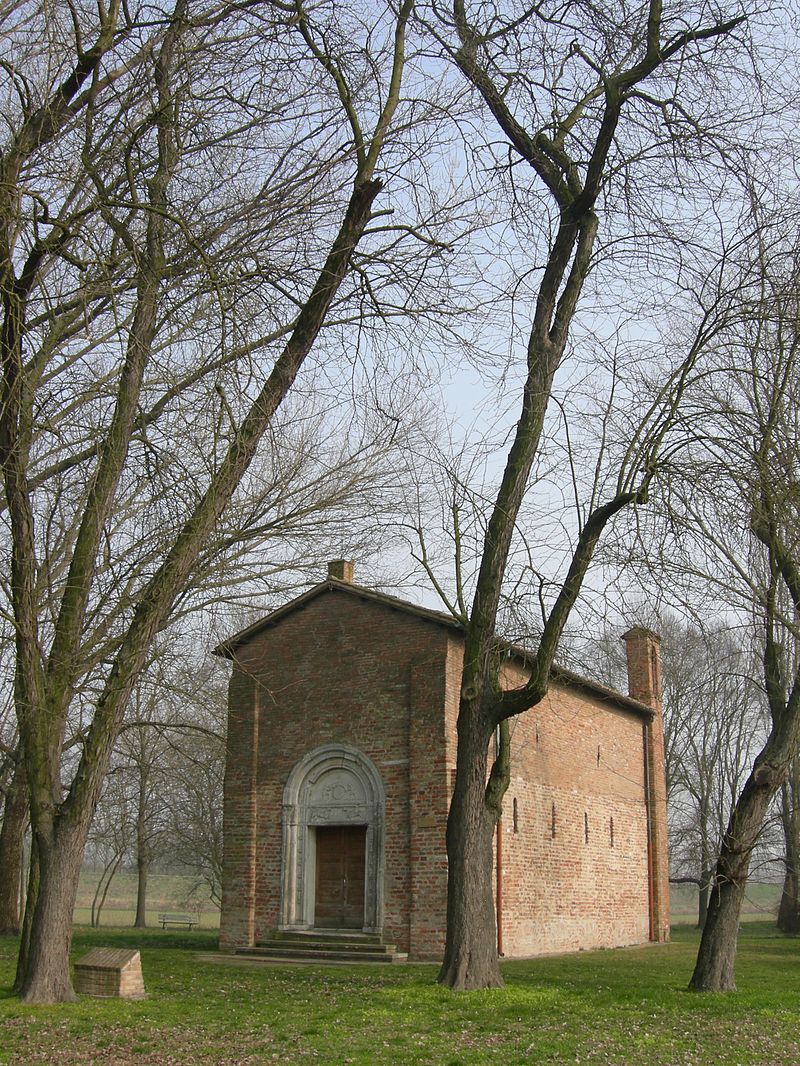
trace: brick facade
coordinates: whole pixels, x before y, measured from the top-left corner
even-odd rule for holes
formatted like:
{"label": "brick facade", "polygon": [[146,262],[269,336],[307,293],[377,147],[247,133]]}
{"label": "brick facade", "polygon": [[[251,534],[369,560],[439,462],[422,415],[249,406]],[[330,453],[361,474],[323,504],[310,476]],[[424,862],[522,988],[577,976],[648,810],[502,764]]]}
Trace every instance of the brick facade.
{"label": "brick facade", "polygon": [[[256,943],[277,927],[302,928],[314,924],[314,837],[320,826],[341,822],[367,824],[365,929],[375,913],[378,932],[413,958],[438,958],[444,943],[447,868],[445,826],[456,753],[455,734],[463,640],[458,626],[448,617],[349,584],[353,572],[342,569],[344,580],[331,578],[217,649],[232,661],[224,815],[225,849],[220,943],[228,949]],[[503,953],[514,956],[663,939],[668,932],[663,764],[660,706],[652,688],[631,700],[559,670],[544,701],[512,724],[512,779],[500,825]],[[518,685],[524,677],[524,660],[510,658],[505,682]],[[656,645],[649,634],[640,639],[647,651]]]}

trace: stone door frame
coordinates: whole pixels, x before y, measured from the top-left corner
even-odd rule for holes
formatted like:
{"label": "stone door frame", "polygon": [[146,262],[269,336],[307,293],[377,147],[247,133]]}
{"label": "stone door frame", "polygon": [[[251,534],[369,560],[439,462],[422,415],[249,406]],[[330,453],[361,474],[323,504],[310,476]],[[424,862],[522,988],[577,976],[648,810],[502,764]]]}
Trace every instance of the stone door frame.
{"label": "stone door frame", "polygon": [[[369,758],[353,746],[341,744],[327,744],[313,750],[303,757],[290,772],[283,794],[281,884],[279,928],[286,930],[313,928],[314,915],[316,868],[315,830],[317,826],[348,825],[366,825],[364,916],[364,932],[382,932],[384,908],[384,836],[385,790],[378,770]],[[323,789],[325,774],[334,782],[334,789]]]}

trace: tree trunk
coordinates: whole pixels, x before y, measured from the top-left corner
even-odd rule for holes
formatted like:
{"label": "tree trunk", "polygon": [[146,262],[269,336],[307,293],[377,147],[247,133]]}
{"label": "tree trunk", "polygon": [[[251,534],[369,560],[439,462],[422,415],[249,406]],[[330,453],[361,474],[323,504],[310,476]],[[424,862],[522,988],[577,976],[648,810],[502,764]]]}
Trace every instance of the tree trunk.
{"label": "tree trunk", "polygon": [[785,762],[777,758],[770,766],[763,757],[774,741],[771,737],[761,754],[734,807],[722,844],[711,889],[706,920],[702,935],[695,968],[689,986],[690,990],[718,992],[735,991],[734,966],[741,906],[747,882],[751,854],[760,834],[769,803],[783,780]]}
{"label": "tree trunk", "polygon": [[102,910],[104,906],[110,887],[116,872],[122,860],[123,854],[119,853],[106,868],[102,876],[96,892],[92,910],[92,926],[99,929]]}
{"label": "tree trunk", "polygon": [[714,866],[717,857],[715,848],[711,847],[711,833],[712,817],[716,825],[715,813],[711,810],[711,788],[706,773],[702,772],[701,777],[698,819],[700,834],[700,862],[698,890],[698,917],[697,928],[701,930],[706,926],[711,888],[713,882]]}
{"label": "tree trunk", "polygon": [[27,826],[29,807],[27,783],[23,759],[20,754],[6,795],[2,826],[0,830],[0,934],[18,934],[20,930],[20,885],[22,880],[25,831]]}
{"label": "tree trunk", "polygon": [[122,855],[116,852],[102,869],[95,890],[92,902],[90,922],[92,928],[99,928],[101,913],[109,890],[110,884],[121,861]]}
{"label": "tree trunk", "polygon": [[147,884],[150,863],[150,855],[147,834],[146,806],[147,802],[147,776],[144,769],[140,767],[139,778],[139,789],[136,826],[137,864],[137,893],[136,914],[134,924],[134,928],[147,928],[146,912]]}
{"label": "tree trunk", "polygon": [[146,851],[139,850],[137,857],[137,895],[136,914],[134,924],[134,928],[147,928],[146,910],[147,894],[147,885],[150,863],[149,856]]}
{"label": "tree trunk", "polygon": [[38,895],[39,883],[39,875],[38,852],[34,835],[32,833],[25,906],[13,990],[15,994],[20,994],[23,985],[29,954],[32,922]]}
{"label": "tree trunk", "polygon": [[740,881],[715,881],[710,892],[707,914],[695,969],[689,985],[690,990],[720,992],[736,990],[734,967],[741,906],[747,881],[746,872]]}
{"label": "tree trunk", "polygon": [[464,990],[503,986],[499,968],[493,895],[493,843],[495,818],[485,801],[489,741],[492,734],[491,726],[480,719],[478,710],[462,698],[462,710],[459,716],[456,781],[447,824],[448,880],[446,951],[438,981],[454,990]]}
{"label": "tree trunk", "polygon": [[83,853],[84,838],[79,832],[57,834],[51,842],[38,838],[39,874],[39,887],[30,927],[30,939],[20,992],[23,1001],[30,1004],[46,1004],[76,1000],[70,979],[69,954],[72,935],[73,914]]}
{"label": "tree trunk", "polygon": [[778,929],[787,934],[794,935],[800,934],[800,887],[796,863],[797,852],[791,857],[787,854],[786,859],[787,863],[783,887],[778,911],[777,922]]}
{"label": "tree trunk", "polygon": [[793,759],[788,778],[782,787],[781,806],[781,819],[785,842],[785,871],[783,888],[777,918],[777,926],[782,932],[793,935],[800,933],[800,811],[797,806],[800,801],[800,759]]}

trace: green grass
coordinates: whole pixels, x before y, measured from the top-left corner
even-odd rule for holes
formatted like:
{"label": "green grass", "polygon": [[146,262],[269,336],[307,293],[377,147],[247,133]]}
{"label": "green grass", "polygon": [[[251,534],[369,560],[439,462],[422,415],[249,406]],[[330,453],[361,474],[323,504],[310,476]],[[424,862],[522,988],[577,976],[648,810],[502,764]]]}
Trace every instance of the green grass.
{"label": "green grass", "polygon": [[[476,1064],[570,1063],[663,1066],[698,1064],[761,1066],[800,1063],[800,941],[781,937],[766,923],[749,923],[742,932],[737,971],[740,992],[726,996],[696,995],[685,992],[696,948],[696,934],[679,928],[671,945],[589,953],[505,964],[506,989],[455,995],[435,985],[435,967],[234,967],[197,961],[196,952],[214,950],[214,936],[206,933],[116,930],[77,930],[73,947],[76,958],[93,945],[140,946],[148,1000],[138,1002],[81,999],[78,1004],[47,1008],[25,1008],[6,991],[0,994],[0,1063],[71,1063],[160,1064],[344,1063],[461,1066]],[[15,941],[0,938],[0,988],[11,982]]]}

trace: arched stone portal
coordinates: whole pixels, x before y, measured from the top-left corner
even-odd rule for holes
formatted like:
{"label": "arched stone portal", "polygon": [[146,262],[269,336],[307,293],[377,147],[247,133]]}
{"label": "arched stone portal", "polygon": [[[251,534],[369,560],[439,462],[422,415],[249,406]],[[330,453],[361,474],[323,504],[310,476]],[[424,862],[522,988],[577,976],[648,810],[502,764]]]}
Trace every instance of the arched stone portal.
{"label": "arched stone portal", "polygon": [[317,828],[365,826],[364,867],[364,932],[381,932],[383,923],[384,842],[385,793],[379,773],[371,760],[355,748],[340,744],[329,744],[318,748],[304,756],[291,771],[284,790],[280,920],[281,929],[302,929],[314,926],[315,910]]}

